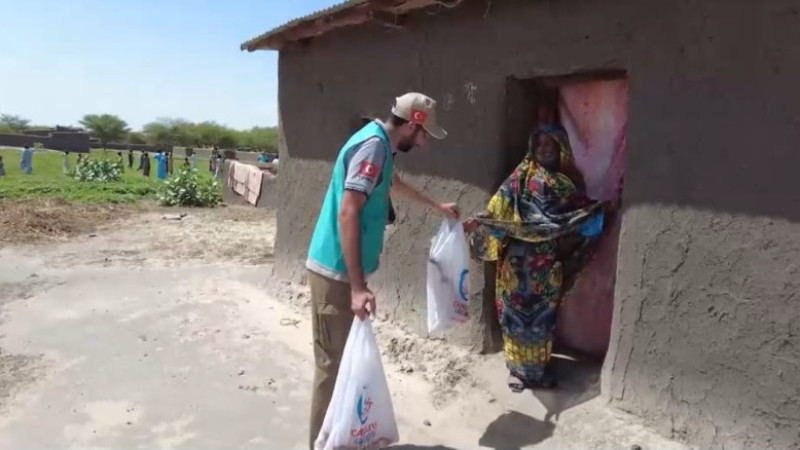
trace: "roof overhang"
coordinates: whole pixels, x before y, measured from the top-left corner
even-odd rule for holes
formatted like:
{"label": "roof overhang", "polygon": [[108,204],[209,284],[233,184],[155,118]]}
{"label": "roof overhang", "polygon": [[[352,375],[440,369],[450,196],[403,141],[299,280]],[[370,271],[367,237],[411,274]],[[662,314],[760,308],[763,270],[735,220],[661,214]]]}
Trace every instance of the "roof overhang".
{"label": "roof overhang", "polygon": [[393,28],[399,28],[401,23],[401,16],[409,11],[433,5],[438,5],[449,8],[457,6],[463,0],[349,0],[342,3],[306,16],[296,19],[245,42],[240,46],[241,50],[253,51],[260,50],[279,50],[288,43],[301,41],[325,34],[337,28],[360,25],[369,22],[375,22]]}

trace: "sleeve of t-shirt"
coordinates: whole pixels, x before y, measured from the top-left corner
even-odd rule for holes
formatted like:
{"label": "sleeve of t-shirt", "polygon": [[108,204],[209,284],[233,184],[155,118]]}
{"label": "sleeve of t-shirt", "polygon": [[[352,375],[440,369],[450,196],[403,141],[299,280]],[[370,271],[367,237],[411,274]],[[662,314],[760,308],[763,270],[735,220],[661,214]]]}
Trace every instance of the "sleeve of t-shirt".
{"label": "sleeve of t-shirt", "polygon": [[382,142],[379,138],[374,138],[364,142],[354,149],[348,161],[346,161],[347,166],[347,170],[345,178],[345,189],[361,192],[369,196],[381,180],[381,176],[386,155],[386,151]]}

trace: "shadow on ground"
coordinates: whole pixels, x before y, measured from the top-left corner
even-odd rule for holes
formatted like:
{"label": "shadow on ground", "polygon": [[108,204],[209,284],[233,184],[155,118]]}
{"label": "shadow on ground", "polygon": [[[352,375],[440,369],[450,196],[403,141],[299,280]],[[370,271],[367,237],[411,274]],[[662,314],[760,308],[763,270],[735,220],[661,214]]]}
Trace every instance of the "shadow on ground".
{"label": "shadow on ground", "polygon": [[559,384],[555,390],[536,390],[531,393],[544,406],[547,412],[544,419],[546,423],[553,419],[557,420],[560,413],[590,400],[600,395],[600,378],[602,366],[597,362],[572,353],[553,354],[557,379]]}
{"label": "shadow on ground", "polygon": [[437,445],[438,446],[432,446],[410,445],[398,445],[389,447],[388,448],[392,450],[458,450],[450,447]]}
{"label": "shadow on ground", "polygon": [[541,442],[551,437],[555,428],[554,424],[542,421],[515,411],[511,411],[495,419],[488,427],[479,441],[479,446],[497,449],[510,450],[518,449]]}

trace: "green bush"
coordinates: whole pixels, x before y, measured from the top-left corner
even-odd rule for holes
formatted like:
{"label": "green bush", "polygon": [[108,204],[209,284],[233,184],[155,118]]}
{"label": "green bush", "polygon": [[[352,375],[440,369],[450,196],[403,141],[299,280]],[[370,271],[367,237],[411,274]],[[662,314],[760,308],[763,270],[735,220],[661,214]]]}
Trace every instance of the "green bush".
{"label": "green bush", "polygon": [[159,191],[157,197],[162,206],[167,206],[216,207],[222,200],[219,182],[215,179],[208,179],[199,177],[196,169],[186,168],[177,172],[176,175],[167,180]]}
{"label": "green bush", "polygon": [[76,167],[74,173],[73,178],[79,181],[90,182],[101,182],[116,181],[120,180],[123,172],[123,166],[121,161],[115,161],[104,159],[87,159],[81,161]]}

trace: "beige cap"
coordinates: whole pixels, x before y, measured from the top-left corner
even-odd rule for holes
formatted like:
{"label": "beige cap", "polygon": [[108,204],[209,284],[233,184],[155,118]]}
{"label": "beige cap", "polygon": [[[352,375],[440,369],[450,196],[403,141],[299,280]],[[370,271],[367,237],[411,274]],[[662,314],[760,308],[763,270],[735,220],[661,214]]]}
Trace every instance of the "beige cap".
{"label": "beige cap", "polygon": [[443,128],[439,126],[436,120],[436,108],[437,102],[423,93],[408,93],[396,98],[395,104],[392,109],[392,114],[413,123],[421,125],[431,136],[437,139],[443,139],[447,136],[447,132]]}

